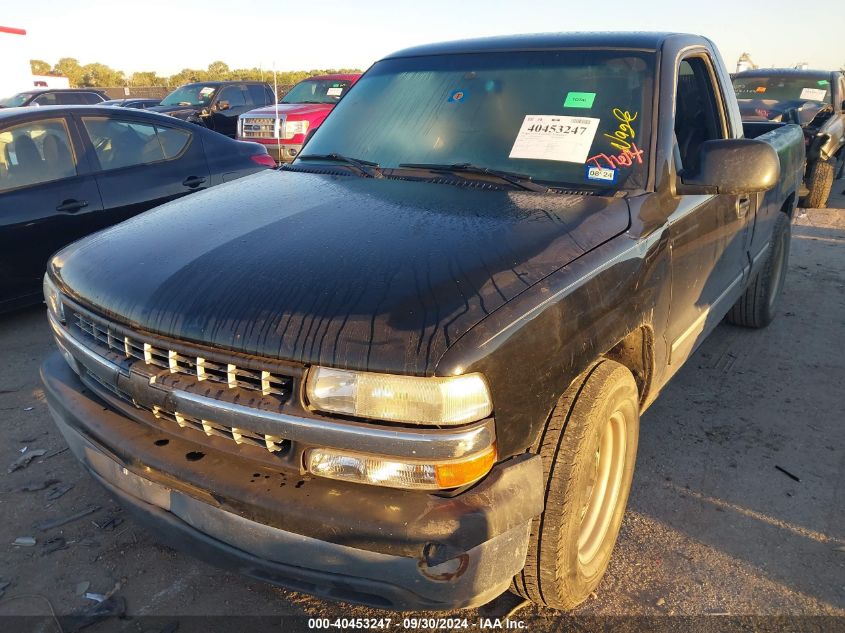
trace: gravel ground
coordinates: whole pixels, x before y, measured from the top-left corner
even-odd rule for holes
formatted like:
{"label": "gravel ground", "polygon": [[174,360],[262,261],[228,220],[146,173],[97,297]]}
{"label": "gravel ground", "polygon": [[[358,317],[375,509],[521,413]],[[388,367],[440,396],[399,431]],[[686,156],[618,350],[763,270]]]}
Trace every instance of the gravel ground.
{"label": "gravel ground", "polygon": [[[614,558],[595,596],[562,621],[574,629],[669,630],[845,630],[845,426],[840,404],[845,376],[845,194],[830,200],[839,209],[811,210],[794,221],[790,269],[778,319],[762,332],[720,324],[644,416],[634,487]],[[0,603],[0,630],[58,631],[49,610],[64,616],[94,603],[80,595],[85,590],[105,594],[119,584],[116,594],[125,598],[129,619],[98,622],[86,631],[173,631],[179,617],[179,631],[244,630],[307,630],[307,617],[389,617],[397,627],[407,615],[330,603],[221,571],[156,543],[155,536],[135,525],[85,473],[67,450],[51,421],[37,377],[38,364],[53,349],[42,307],[0,317],[0,578],[0,588],[10,582]],[[481,609],[450,614],[468,619],[469,628],[484,628],[485,617],[503,617],[521,602],[509,593]],[[558,630],[560,615],[524,604],[511,619],[528,630]],[[76,513],[92,503],[101,509],[60,528],[38,532],[35,523]],[[5,472],[24,447],[48,451],[21,471]],[[208,615],[275,616],[251,623],[185,617]],[[16,537],[36,537],[34,547],[13,546]],[[41,491],[20,490],[57,480]],[[775,467],[781,467],[801,480],[797,482]],[[63,485],[73,487],[53,500]],[[845,190],[845,181],[838,181],[834,191]],[[745,620],[717,616],[749,616]],[[62,619],[64,631],[73,627]]]}

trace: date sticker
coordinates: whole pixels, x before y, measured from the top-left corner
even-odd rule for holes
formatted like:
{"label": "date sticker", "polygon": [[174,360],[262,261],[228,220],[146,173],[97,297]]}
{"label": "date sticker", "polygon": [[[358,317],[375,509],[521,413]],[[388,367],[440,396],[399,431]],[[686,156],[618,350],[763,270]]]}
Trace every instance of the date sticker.
{"label": "date sticker", "polygon": [[615,183],[617,170],[612,168],[599,167],[590,165],[587,165],[585,171],[587,180],[592,181],[598,181],[608,183]]}
{"label": "date sticker", "polygon": [[453,103],[457,103],[461,102],[467,98],[468,94],[465,90],[454,90],[450,95],[447,102]]}

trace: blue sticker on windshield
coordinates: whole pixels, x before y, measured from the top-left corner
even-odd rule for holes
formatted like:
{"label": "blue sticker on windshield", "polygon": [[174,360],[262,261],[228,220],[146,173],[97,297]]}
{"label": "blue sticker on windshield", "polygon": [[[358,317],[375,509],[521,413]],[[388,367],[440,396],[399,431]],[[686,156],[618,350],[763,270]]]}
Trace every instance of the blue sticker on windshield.
{"label": "blue sticker on windshield", "polygon": [[616,169],[600,167],[589,165],[585,165],[585,172],[587,180],[592,181],[596,181],[614,184],[616,180]]}
{"label": "blue sticker on windshield", "polygon": [[452,103],[456,102],[460,102],[466,99],[468,95],[467,91],[461,90],[455,90],[449,95],[448,102]]}

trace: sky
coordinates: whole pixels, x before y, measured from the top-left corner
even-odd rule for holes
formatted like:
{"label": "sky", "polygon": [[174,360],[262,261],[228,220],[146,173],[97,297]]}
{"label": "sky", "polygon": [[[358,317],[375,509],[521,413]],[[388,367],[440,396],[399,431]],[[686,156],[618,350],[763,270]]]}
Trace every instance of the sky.
{"label": "sky", "polygon": [[845,66],[845,48],[840,37],[830,35],[845,30],[845,15],[840,0],[814,0],[812,10],[791,0],[770,0],[764,4],[739,0],[681,0],[675,3],[652,0],[611,0],[576,2],[564,0],[417,0],[413,2],[374,0],[319,0],[315,2],[284,0],[256,0],[237,2],[230,0],[149,0],[130,2],[95,0],[0,0],[0,25],[27,29],[26,45],[32,57],[53,64],[61,57],[76,57],[82,64],[99,62],[128,73],[151,70],[167,76],[186,68],[206,68],[211,61],[222,60],[232,68],[257,67],[297,70],[366,67],[391,52],[417,44],[492,35],[557,31],[614,30],[681,31],[707,35],[717,44],[730,71],[744,51],[761,67],[788,66],[807,61],[811,68],[833,69]]}

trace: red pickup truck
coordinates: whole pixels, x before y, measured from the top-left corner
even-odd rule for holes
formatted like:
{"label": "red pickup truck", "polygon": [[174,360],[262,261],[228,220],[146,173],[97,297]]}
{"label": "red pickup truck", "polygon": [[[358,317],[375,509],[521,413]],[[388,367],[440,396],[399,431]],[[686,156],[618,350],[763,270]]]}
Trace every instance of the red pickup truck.
{"label": "red pickup truck", "polygon": [[252,110],[239,117],[237,139],[261,143],[266,146],[267,151],[278,162],[292,162],[299,152],[309,131],[317,128],[323,121],[343,94],[358,80],[361,74],[333,74],[310,77],[296,84],[277,104]]}

